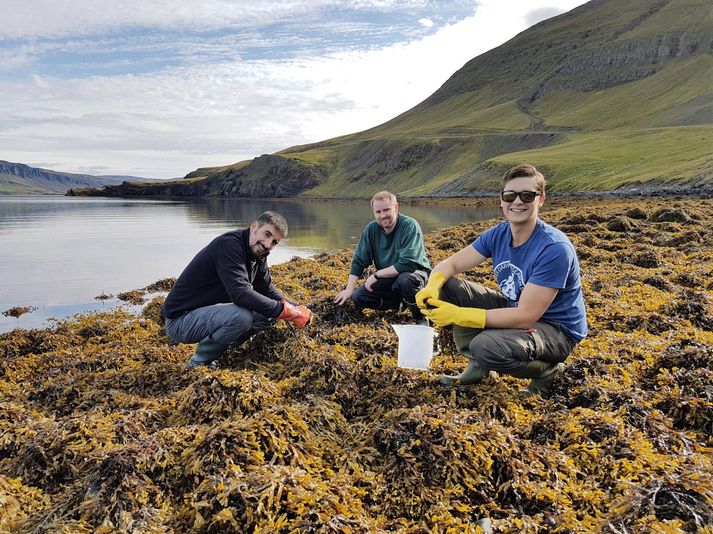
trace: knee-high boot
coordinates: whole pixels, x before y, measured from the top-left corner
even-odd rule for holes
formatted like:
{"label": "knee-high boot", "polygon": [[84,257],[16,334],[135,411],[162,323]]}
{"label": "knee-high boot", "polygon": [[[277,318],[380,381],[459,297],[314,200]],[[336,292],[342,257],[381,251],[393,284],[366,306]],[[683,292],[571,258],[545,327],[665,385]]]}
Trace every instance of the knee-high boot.
{"label": "knee-high boot", "polygon": [[440,379],[440,383],[446,385],[464,385],[477,384],[489,376],[490,371],[478,365],[474,359],[469,359],[466,369],[459,375],[443,375]]}
{"label": "knee-high boot", "polygon": [[217,365],[216,361],[227,349],[229,345],[211,339],[207,337],[198,343],[195,352],[188,362],[188,367],[206,366],[212,369],[216,369]]}
{"label": "knee-high boot", "polygon": [[519,378],[530,378],[531,382],[526,389],[520,390],[519,394],[526,395],[547,395],[550,393],[553,381],[557,376],[561,375],[565,367],[563,363],[547,362],[540,360],[533,360],[526,363],[526,367],[518,371],[509,373],[512,376]]}

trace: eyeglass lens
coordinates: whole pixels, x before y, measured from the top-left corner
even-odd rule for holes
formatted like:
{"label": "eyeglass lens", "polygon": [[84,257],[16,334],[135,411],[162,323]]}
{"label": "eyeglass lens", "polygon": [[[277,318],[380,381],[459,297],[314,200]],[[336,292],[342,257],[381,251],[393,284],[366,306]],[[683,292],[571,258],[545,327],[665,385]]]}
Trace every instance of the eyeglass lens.
{"label": "eyeglass lens", "polygon": [[521,200],[525,203],[532,203],[535,199],[540,193],[536,191],[522,191],[518,192],[512,191],[502,191],[501,195],[501,199],[506,202],[512,202],[519,196]]}

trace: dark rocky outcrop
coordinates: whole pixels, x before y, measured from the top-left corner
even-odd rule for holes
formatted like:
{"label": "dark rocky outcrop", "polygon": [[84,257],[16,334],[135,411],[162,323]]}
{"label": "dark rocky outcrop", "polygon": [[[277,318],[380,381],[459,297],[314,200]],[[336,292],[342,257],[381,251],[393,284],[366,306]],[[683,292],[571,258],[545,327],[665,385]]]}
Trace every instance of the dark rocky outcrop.
{"label": "dark rocky outcrop", "polygon": [[296,196],[318,185],[326,178],[327,173],[321,167],[298,160],[277,155],[266,154],[257,158],[245,167],[236,170],[231,169],[209,176],[208,182],[211,193],[223,197],[279,197],[283,198]]}
{"label": "dark rocky outcrop", "polygon": [[66,192],[66,196],[88,196],[111,197],[154,197],[158,196],[171,197],[186,197],[207,196],[210,192],[204,180],[191,182],[185,181],[157,182],[158,183],[122,182],[120,185],[109,185],[102,188],[73,188]]}
{"label": "dark rocky outcrop", "polygon": [[284,198],[297,196],[319,184],[326,176],[326,172],[320,167],[292,158],[267,154],[257,158],[245,166],[229,167],[200,178],[189,178],[160,183],[141,183],[125,182],[116,186],[107,186],[101,189],[72,189],[67,194],[71,196],[153,197],[157,196],[172,197],[215,196],[223,197]]}

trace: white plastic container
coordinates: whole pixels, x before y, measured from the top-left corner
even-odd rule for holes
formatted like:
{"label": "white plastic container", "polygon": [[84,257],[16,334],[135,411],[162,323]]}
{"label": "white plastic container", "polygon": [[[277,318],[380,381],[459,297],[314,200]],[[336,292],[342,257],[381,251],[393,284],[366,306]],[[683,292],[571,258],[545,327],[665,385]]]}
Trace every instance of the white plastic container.
{"label": "white plastic container", "polygon": [[433,327],[421,325],[391,325],[397,333],[399,341],[398,348],[398,367],[402,368],[428,370],[433,353],[433,344],[436,333]]}

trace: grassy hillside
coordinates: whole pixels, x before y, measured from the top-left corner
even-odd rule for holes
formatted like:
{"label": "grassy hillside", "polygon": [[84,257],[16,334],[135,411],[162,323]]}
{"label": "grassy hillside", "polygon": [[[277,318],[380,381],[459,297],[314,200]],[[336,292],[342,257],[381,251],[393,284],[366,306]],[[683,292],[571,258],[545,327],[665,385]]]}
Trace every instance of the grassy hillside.
{"label": "grassy hillside", "polygon": [[687,127],[613,131],[572,135],[557,145],[541,149],[516,152],[493,158],[492,162],[500,168],[507,168],[523,161],[528,161],[547,170],[553,190],[580,191],[612,190],[623,185],[636,186],[646,184],[653,186],[661,185],[666,186],[712,182],[713,174],[713,131],[710,127],[692,127]]}
{"label": "grassy hillside", "polygon": [[7,177],[0,175],[0,195],[18,195],[41,194],[49,194],[48,191],[30,186],[26,184],[19,183]]}
{"label": "grassy hillside", "polygon": [[671,185],[713,182],[713,8],[708,0],[596,0],[536,25],[501,46],[471,60],[419,105],[387,122],[368,130],[313,144],[291,147],[276,154],[222,168],[202,168],[188,176],[205,178],[201,194],[224,196],[277,196],[364,197],[385,187],[403,196],[452,196],[481,192],[494,189],[505,166],[528,161],[547,169],[553,191],[605,191],[634,184]]}
{"label": "grassy hillside", "polygon": [[713,55],[707,54],[684,60],[673,60],[652,76],[623,85],[589,93],[570,91],[554,91],[540,98],[532,107],[532,113],[544,117],[548,126],[584,129],[630,129],[666,126],[691,125],[713,125]]}

